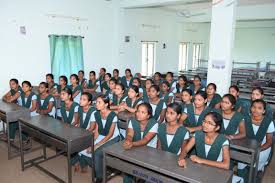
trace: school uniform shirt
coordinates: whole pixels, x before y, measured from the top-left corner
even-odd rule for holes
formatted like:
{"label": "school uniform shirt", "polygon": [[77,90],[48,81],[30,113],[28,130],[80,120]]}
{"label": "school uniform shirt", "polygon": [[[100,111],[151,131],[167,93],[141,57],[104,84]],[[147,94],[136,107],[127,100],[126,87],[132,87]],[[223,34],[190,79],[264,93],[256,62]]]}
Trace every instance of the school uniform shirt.
{"label": "school uniform shirt", "polygon": [[[150,147],[156,148],[157,144],[157,135],[156,136],[146,145]],[[152,133],[156,133],[156,135],[158,132],[158,123],[157,123],[148,131]],[[130,119],[128,126],[128,128],[133,129],[132,121]],[[144,132],[141,132],[141,137],[143,136]]]}
{"label": "school uniform shirt", "polygon": [[174,93],[172,94],[177,93],[177,88],[176,87],[177,83],[178,82],[174,81],[170,84],[170,92]]}
{"label": "school uniform shirt", "polygon": [[[166,134],[166,138],[168,147],[170,147],[171,144],[175,136],[175,134]],[[190,133],[187,131],[184,137],[184,141],[189,139],[190,137]],[[181,151],[181,147],[177,153],[177,155],[179,155]]]}
{"label": "school uniform shirt", "polygon": [[71,84],[70,89],[72,89],[73,94],[78,91],[79,91],[78,95],[73,98],[73,101],[79,104],[82,92],[82,88],[81,85],[76,86],[76,87],[74,90],[73,87]]}
{"label": "school uniform shirt", "polygon": [[172,92],[167,93],[169,94],[163,95],[161,92],[161,96],[160,99],[164,100],[166,104],[167,103],[168,103],[169,98],[172,97],[172,102],[170,103],[173,103],[174,99],[174,93]]}
{"label": "school uniform shirt", "polygon": [[[39,115],[36,111],[36,110],[32,112],[31,111],[30,116],[33,116],[31,117]],[[32,97],[31,101],[36,101],[37,101],[37,96],[34,94]],[[26,104],[28,98],[24,97],[26,98],[24,98]],[[32,102],[31,103],[29,109],[33,108],[32,107]]]}
{"label": "school uniform shirt", "polygon": [[17,99],[16,102],[17,104],[21,106],[22,105],[22,101],[21,96],[20,98],[22,92],[23,92],[21,87],[19,87],[17,91],[12,89],[10,91],[11,95],[13,96],[18,92],[20,95]]}
{"label": "school uniform shirt", "polygon": [[[115,129],[113,135],[108,141],[109,141],[115,138],[120,135],[120,133],[117,125],[118,119],[116,115],[113,119],[112,123],[115,123]],[[99,135],[95,141],[94,143],[95,145],[100,142],[100,141],[106,137],[107,136],[101,135],[99,133]],[[86,150],[81,151],[79,154],[82,155],[89,157],[91,157],[91,154],[87,153]],[[96,116],[95,118],[96,110],[93,114],[92,116],[91,114],[91,120],[89,121],[93,122],[96,122]],[[101,119],[103,128],[105,128],[106,123],[106,119]]]}
{"label": "school uniform shirt", "polygon": [[[259,159],[258,167],[258,171],[264,171],[264,169],[265,165],[269,162],[268,161],[271,151],[271,147],[269,147],[269,148],[265,150],[260,152]],[[273,133],[275,132],[274,122],[273,121],[269,124],[266,134]],[[254,124],[252,124],[254,134],[256,135],[258,131],[260,126],[258,126]],[[248,165],[243,163],[238,163],[238,169],[243,169]],[[266,137],[265,135],[261,144],[262,145],[266,143]]]}
{"label": "school uniform shirt", "polygon": [[[74,111],[74,113],[77,113],[78,111],[79,106],[77,106],[79,105],[75,106]],[[75,118],[73,114],[73,119],[72,119],[71,123],[72,125],[75,121]],[[66,110],[66,114],[68,117],[70,112]]]}
{"label": "school uniform shirt", "polygon": [[[49,101],[49,102],[53,102],[54,104],[53,108],[52,109],[48,114],[49,115],[53,117],[56,115],[55,101],[53,97],[51,97]],[[40,99],[41,103],[41,106],[43,106],[45,99]]]}
{"label": "school uniform shirt", "polygon": [[[154,104],[150,102],[150,104],[152,108],[152,115],[154,116],[156,111],[157,105],[158,104]],[[164,101],[163,105],[162,110],[166,109],[167,107],[166,103]],[[159,116],[157,120],[161,119],[160,118],[160,113]]]}
{"label": "school uniform shirt", "polygon": [[86,125],[86,130],[88,130],[90,128],[91,124],[95,122],[95,121],[92,120],[92,117],[96,111],[95,109],[89,117],[89,119],[86,119],[87,115],[87,112],[83,112],[82,115],[82,119],[83,121],[88,120],[89,122],[87,126]]}

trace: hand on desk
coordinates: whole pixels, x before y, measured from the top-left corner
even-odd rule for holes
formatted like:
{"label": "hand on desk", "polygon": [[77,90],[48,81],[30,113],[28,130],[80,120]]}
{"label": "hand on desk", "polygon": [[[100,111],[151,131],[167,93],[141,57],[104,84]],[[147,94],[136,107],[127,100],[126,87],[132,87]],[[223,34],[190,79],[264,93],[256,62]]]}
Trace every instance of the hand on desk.
{"label": "hand on desk", "polygon": [[181,168],[182,167],[186,168],[186,166],[187,168],[185,159],[179,158],[178,160],[178,164]]}
{"label": "hand on desk", "polygon": [[[91,154],[92,152],[92,151],[91,147],[90,147],[86,149],[86,153]],[[101,146],[97,144],[97,145],[94,146],[94,151],[100,147]]]}
{"label": "hand on desk", "polygon": [[191,155],[190,158],[192,162],[193,160],[193,162],[201,164],[202,163],[202,159],[195,155]]}
{"label": "hand on desk", "polygon": [[133,147],[133,143],[131,141],[127,140],[126,140],[123,145],[124,149],[127,150],[131,149]]}

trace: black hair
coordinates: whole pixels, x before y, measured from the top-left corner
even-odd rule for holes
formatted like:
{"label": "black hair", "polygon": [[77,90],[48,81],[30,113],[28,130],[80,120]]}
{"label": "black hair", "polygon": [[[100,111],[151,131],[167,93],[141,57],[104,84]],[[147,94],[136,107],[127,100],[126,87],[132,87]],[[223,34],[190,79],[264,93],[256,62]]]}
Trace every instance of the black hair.
{"label": "black hair", "polygon": [[105,104],[108,104],[107,108],[111,107],[109,105],[110,101],[109,97],[106,97],[106,96],[102,94],[98,96],[97,95],[96,99],[101,98]]}
{"label": "black hair", "polygon": [[154,84],[154,85],[151,86],[150,89],[153,88],[158,92],[160,92],[160,90],[159,86]]}
{"label": "black hair", "polygon": [[123,91],[125,92],[125,86],[123,84],[119,83],[115,84],[119,86],[120,86]]}
{"label": "black hair", "polygon": [[139,78],[135,77],[134,79],[133,77],[133,80],[137,80],[139,84],[140,87],[141,85],[141,80]]}
{"label": "black hair", "polygon": [[84,96],[83,95],[87,96],[89,102],[92,102],[93,100],[93,95],[88,92],[84,92],[80,95]]}
{"label": "black hair", "polygon": [[10,82],[16,82],[14,83],[19,84],[18,80],[14,78],[10,79]]}
{"label": "black hair", "polygon": [[184,75],[180,75],[178,78],[178,80],[182,79],[186,84],[187,81],[187,77]]}
{"label": "black hair", "polygon": [[139,93],[139,87],[134,85],[133,85],[129,87],[129,89],[133,89],[138,95]]}
{"label": "black hair", "polygon": [[228,98],[228,99],[232,105],[233,106],[235,107],[236,103],[236,98],[231,94],[226,94],[221,98]]}
{"label": "black hair", "polygon": [[106,73],[104,76],[104,79],[106,75],[108,75],[110,79],[112,77],[110,73]]}
{"label": "black hair", "polygon": [[182,110],[182,108],[180,104],[176,103],[172,103],[168,105],[167,108],[172,108],[174,112],[175,111],[178,115],[181,114]]}
{"label": "black hair", "polygon": [[195,79],[199,79],[199,81],[201,81],[201,77],[199,75],[195,75],[194,77],[194,81]]}
{"label": "black hair", "polygon": [[74,77],[75,78],[77,82],[79,82],[79,78],[78,75],[74,74],[73,73],[70,77],[70,78]]}
{"label": "black hair", "polygon": [[204,120],[206,116],[211,116],[212,117],[214,122],[215,122],[216,126],[219,126],[220,127],[218,131],[218,133],[221,129],[222,123],[223,123],[223,119],[222,115],[216,112],[212,112],[212,111],[208,113],[207,113],[204,118]]}
{"label": "black hair", "polygon": [[[266,103],[263,99],[257,99],[253,101],[252,100],[251,108],[253,107],[252,106],[256,103],[261,103],[262,104],[265,111],[266,111]],[[263,114],[265,115],[266,112]],[[251,110],[251,109],[250,109],[250,110]]]}
{"label": "black hair", "polygon": [[168,86],[169,89],[170,87],[170,86],[169,82],[165,80],[166,81],[164,81],[160,84],[164,84]]}
{"label": "black hair", "polygon": [[54,75],[50,73],[46,74],[46,77],[52,77],[50,78],[54,79]]}
{"label": "black hair", "polygon": [[137,108],[137,109],[142,106],[146,107],[147,109],[147,111],[150,117],[148,118],[152,118],[153,114],[153,110],[151,105],[148,103],[142,103],[138,105]]}
{"label": "black hair", "polygon": [[151,79],[146,79],[146,81],[144,82],[150,81],[151,83],[152,84],[153,84],[153,80]]}
{"label": "black hair", "polygon": [[186,92],[191,96],[193,96],[193,91],[190,89],[184,89],[183,88],[182,93],[185,92]]}
{"label": "black hair", "polygon": [[261,95],[264,95],[264,90],[260,87],[254,87],[252,90],[252,92],[256,90],[259,91]]}
{"label": "black hair", "polygon": [[79,70],[78,73],[82,73],[84,76],[84,71],[83,70]]}
{"label": "black hair", "polygon": [[232,85],[228,88],[231,89],[232,88],[238,92],[239,92],[239,87],[236,85]]}
{"label": "black hair", "polygon": [[104,67],[100,69],[103,70],[105,72],[106,72],[106,68],[105,69]]}
{"label": "black hair", "polygon": [[90,71],[90,74],[92,74],[96,76],[96,72],[94,71]]}
{"label": "black hair", "polygon": [[111,81],[115,83],[116,84],[118,84],[118,82],[115,78],[111,78],[109,82],[111,82]]}
{"label": "black hair", "polygon": [[49,87],[48,83],[44,82],[40,82],[39,86],[40,85],[44,85],[44,86],[47,90]]}
{"label": "black hair", "polygon": [[63,88],[61,92],[65,92],[66,93],[70,96],[70,100],[73,100],[72,95],[73,97],[72,90],[70,88],[66,87],[64,89]]}
{"label": "black hair", "polygon": [[32,86],[30,82],[28,81],[23,81],[22,84],[22,86],[25,84],[32,88]]}
{"label": "black hair", "polygon": [[65,76],[63,75],[58,78],[61,79],[62,78],[65,82],[66,86],[68,83],[68,78]]}
{"label": "black hair", "polygon": [[157,76],[161,77],[161,73],[159,72],[155,72],[154,76],[155,75],[159,75]]}
{"label": "black hair", "polygon": [[119,70],[118,69],[114,69],[113,72],[117,72],[119,75]]}
{"label": "black hair", "polygon": [[174,73],[172,72],[168,72],[167,71],[166,76],[169,75],[173,78],[174,77]]}
{"label": "black hair", "polygon": [[207,99],[207,93],[204,91],[198,91],[195,95],[195,96],[199,95],[205,99]]}
{"label": "black hair", "polygon": [[130,72],[131,77],[133,77],[131,70],[131,69],[127,68],[125,71],[126,74],[126,72]]}
{"label": "black hair", "polygon": [[209,83],[207,86],[207,88],[211,86],[213,87],[216,92],[217,88],[217,87],[215,83]]}

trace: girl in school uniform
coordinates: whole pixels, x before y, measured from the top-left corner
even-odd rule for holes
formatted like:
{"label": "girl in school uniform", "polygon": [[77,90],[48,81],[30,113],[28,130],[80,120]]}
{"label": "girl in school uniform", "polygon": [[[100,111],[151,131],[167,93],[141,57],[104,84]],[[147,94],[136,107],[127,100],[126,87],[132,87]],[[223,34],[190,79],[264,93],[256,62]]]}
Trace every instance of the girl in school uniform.
{"label": "girl in school uniform", "polygon": [[187,129],[183,126],[178,123],[179,117],[180,119],[182,108],[181,110],[181,105],[176,103],[175,103],[168,105],[166,113],[166,123],[161,124],[158,129],[158,143],[157,147],[162,150],[165,151],[178,155],[181,154],[183,149],[186,144],[187,140],[188,140],[190,135]]}
{"label": "girl in school uniform", "polygon": [[149,101],[144,101],[150,104],[152,108],[153,112],[152,111],[153,117],[154,119],[161,123],[164,121],[165,117],[166,108],[167,108],[166,104],[164,100],[160,99],[159,94],[160,94],[160,90],[158,86],[157,85],[153,85],[150,87],[149,96]]}
{"label": "girl in school uniform", "polygon": [[193,162],[223,169],[229,169],[230,164],[229,145],[229,141],[224,135],[219,133],[222,123],[222,116],[215,112],[211,112],[206,114],[203,120],[202,127],[202,131],[196,131],[192,138],[189,141],[183,149],[183,153],[179,155],[178,164],[179,166],[186,167],[186,163],[185,159],[189,151],[195,146],[196,151],[196,155],[191,155],[190,158]]}
{"label": "girl in school uniform", "polygon": [[246,134],[244,119],[243,115],[240,113],[236,111],[234,111],[234,107],[236,104],[236,100],[234,96],[230,94],[227,94],[223,96],[221,103],[221,112],[223,119],[220,131],[220,133],[225,134],[226,137],[230,140],[236,139],[240,139],[245,138]]}
{"label": "girl in school uniform", "polygon": [[123,84],[125,88],[129,88],[132,84],[133,80],[133,76],[130,69],[126,69],[125,72],[125,77],[124,75],[121,79],[121,84]]}
{"label": "girl in school uniform", "polygon": [[184,106],[186,105],[184,104],[190,104],[192,101],[193,96],[192,91],[193,90],[188,89],[184,89],[181,94],[181,98]]}
{"label": "girl in school uniform", "polygon": [[143,97],[142,97],[144,101],[149,101],[149,94],[150,88],[153,84],[153,80],[151,79],[146,79],[145,84],[145,89],[143,91]]}
{"label": "girl in school uniform", "polygon": [[[96,108],[92,107],[92,100],[93,98],[91,94],[87,92],[83,92],[81,96],[80,103],[78,110],[78,116],[79,121],[77,126],[88,131],[93,132],[92,126],[91,125],[92,123],[91,118],[96,110]],[[71,164],[75,166],[74,167],[75,172],[79,172],[81,170],[82,173],[86,173],[87,171],[86,167],[85,166],[82,170],[79,163],[80,159],[80,157],[77,152],[77,154],[73,155],[72,157]]]}
{"label": "girl in school uniform", "polygon": [[198,91],[195,95],[194,99],[194,103],[192,103],[185,105],[185,108],[180,119],[179,123],[184,125],[188,129],[190,133],[193,133],[202,129],[202,123],[205,116],[208,113],[212,110],[211,108],[206,106],[207,100],[207,94],[203,91]]}
{"label": "girl in school uniform", "polygon": [[5,94],[2,98],[3,101],[11,103],[15,103],[20,105],[22,104],[21,97],[20,98],[22,91],[23,93],[21,86],[20,88],[19,83],[17,79],[13,78],[14,79],[10,79],[9,83],[10,87],[10,91]]}
{"label": "girl in school uniform", "polygon": [[134,78],[132,84],[133,85],[137,86],[139,90],[139,97],[143,97],[144,90],[146,90],[142,87],[141,80],[138,78]]}
{"label": "girl in school uniform", "polygon": [[160,85],[162,81],[162,77],[160,72],[156,72],[153,77],[154,86],[155,85],[160,86]]}
{"label": "girl in school uniform", "polygon": [[79,84],[83,89],[85,87],[87,80],[85,77],[84,71],[83,70],[79,70],[81,71],[78,71]]}
{"label": "girl in school uniform", "polygon": [[54,78],[53,74],[50,73],[46,75],[46,82],[48,83],[49,89],[49,93],[55,93],[55,91],[57,88],[58,84],[54,82]]}
{"label": "girl in school uniform", "polygon": [[116,83],[115,94],[113,96],[113,100],[112,98],[110,109],[113,110],[119,110],[119,106],[122,102],[126,102],[125,101],[127,97],[128,96],[124,94],[125,90],[124,85],[123,85],[119,83],[117,85]]}
{"label": "girl in school uniform", "polygon": [[49,90],[48,85],[46,82],[41,82],[38,89],[39,93],[37,96],[37,110],[36,112],[41,115],[47,115],[55,118],[56,114],[55,100],[53,96],[54,95],[49,94]]}
{"label": "girl in school uniform", "polygon": [[117,80],[113,78],[111,78],[109,82],[109,86],[110,90],[106,92],[105,96],[109,98],[110,102],[110,106],[111,104],[112,99],[113,101],[113,97],[115,94],[115,90],[117,82]]}
{"label": "girl in school uniform", "polygon": [[57,86],[57,90],[56,91],[53,95],[53,96],[58,97],[60,97],[61,91],[69,86],[66,84],[68,84],[68,80],[66,76],[60,76],[59,79],[59,85]]}
{"label": "girl in school uniform", "polygon": [[195,77],[194,75],[193,84],[190,85],[189,89],[191,89],[193,94],[193,96],[199,91],[204,91],[205,89],[202,85],[201,81],[201,77],[197,75]]}
{"label": "girl in school uniform", "polygon": [[176,91],[175,96],[180,97],[181,97],[181,94],[183,90],[187,89],[187,80],[186,76],[182,75],[178,77],[178,83],[176,85]]}
{"label": "girl in school uniform", "polygon": [[[273,142],[272,139],[274,131],[275,131],[274,124],[271,118],[266,117],[266,103],[261,99],[254,99],[256,100],[252,101],[251,107],[251,111],[250,115],[246,115],[245,118],[246,134],[247,138],[254,139],[261,143],[261,148],[260,146],[261,151],[259,156],[258,171],[262,171],[263,172],[265,167],[268,163],[270,157],[272,145]],[[247,182],[248,174],[248,169],[249,169],[247,165],[242,163],[238,163],[238,175],[244,178],[245,182]]]}
{"label": "girl in school uniform", "polygon": [[76,126],[78,122],[78,107],[79,107],[78,103],[74,102],[72,96],[72,91],[70,88],[66,88],[61,91],[61,97],[60,95],[61,101],[61,110],[60,108],[61,113],[62,121],[68,124],[70,124],[74,126]]}
{"label": "girl in school uniform", "polygon": [[112,78],[117,80],[117,83],[121,83],[121,77],[119,75],[119,70],[118,69],[114,69],[113,72],[113,77]]}
{"label": "girl in school uniform", "polygon": [[174,79],[174,74],[171,72],[167,72],[166,77],[166,81],[167,81],[169,85],[168,85],[170,90],[169,91],[173,93],[176,93],[176,87],[177,83]]}
{"label": "girl in school uniform", "polygon": [[244,105],[245,101],[246,100],[239,97],[240,92],[239,94],[239,90],[238,86],[234,85],[233,85],[231,86],[230,86],[229,90],[229,94],[233,95],[234,96],[236,100],[236,104],[234,108],[235,111],[241,112],[242,110],[242,106]]}
{"label": "girl in school uniform", "polygon": [[120,111],[126,110],[130,112],[131,113],[135,113],[137,109],[137,106],[142,103],[143,103],[143,101],[141,97],[139,97],[139,88],[137,86],[133,85],[129,88],[128,92],[128,96],[125,101],[126,102],[121,103],[119,107]]}
{"label": "girl in school uniform", "polygon": [[100,82],[100,88],[102,83],[103,83],[105,74],[106,74],[106,68],[100,68],[99,74],[99,78],[98,79]]}
{"label": "girl in school uniform", "polygon": [[104,81],[101,85],[102,93],[105,94],[108,92],[109,92],[110,88],[109,86],[109,82],[111,78],[111,74],[110,73],[106,73],[104,77]]}
{"label": "girl in school uniform", "polygon": [[[120,135],[119,130],[117,124],[118,119],[116,113],[110,110],[109,107],[109,99],[104,97],[103,95],[98,97],[97,98],[96,103],[96,107],[97,111],[91,117],[91,129],[94,129],[95,149],[94,155],[95,157],[95,163],[96,183],[101,183],[103,178],[103,149],[108,146],[112,145],[120,140]],[[90,161],[91,155],[91,150],[89,147],[88,149],[83,151],[79,153],[80,155],[80,164],[81,168],[83,168],[88,165],[90,165],[91,159]]]}
{"label": "girl in school uniform", "polygon": [[79,83],[79,79],[77,75],[76,74],[72,74],[70,77],[70,81],[71,83],[70,88],[72,91],[72,97],[74,101],[74,102],[78,103],[80,102],[81,92],[82,94],[82,89],[81,85],[77,84]]}
{"label": "girl in school uniform", "polygon": [[220,109],[221,96],[218,94],[216,92],[217,87],[216,84],[212,83],[209,83],[207,86],[206,90],[207,96],[207,106],[211,108]]}
{"label": "girl in school uniform", "polygon": [[100,81],[96,79],[96,75],[95,71],[90,71],[89,76],[89,80],[86,84],[84,91],[86,92],[93,93],[97,92],[101,92],[100,83]]}
{"label": "girl in school uniform", "polygon": [[[148,103],[144,103],[137,106],[136,117],[130,120],[129,123],[127,130],[127,134],[126,139],[123,145],[124,149],[128,150],[134,147],[147,146],[151,147],[156,148],[157,142],[158,123],[157,122],[153,117],[152,119],[152,108]],[[133,180],[133,176],[127,175],[125,175],[124,178],[123,182],[126,183],[131,183]]]}
{"label": "girl in school uniform", "polygon": [[165,101],[166,104],[168,105],[173,102],[174,98],[174,96],[173,92],[169,92],[171,91],[169,86],[170,86],[168,82],[169,81],[163,81],[161,85],[161,87],[160,98]]}

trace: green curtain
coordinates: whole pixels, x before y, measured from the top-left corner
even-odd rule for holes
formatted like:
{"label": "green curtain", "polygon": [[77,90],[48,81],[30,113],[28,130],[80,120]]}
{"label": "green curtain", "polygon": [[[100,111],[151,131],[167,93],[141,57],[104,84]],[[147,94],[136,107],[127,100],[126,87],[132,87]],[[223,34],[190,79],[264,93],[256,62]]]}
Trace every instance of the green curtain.
{"label": "green curtain", "polygon": [[82,37],[80,36],[55,35],[50,35],[49,37],[50,45],[50,51],[51,67],[51,71],[55,78],[55,82],[59,82],[58,81],[59,76],[64,75],[68,77],[68,80],[71,74],[77,74],[79,70],[84,70],[83,52]]}

